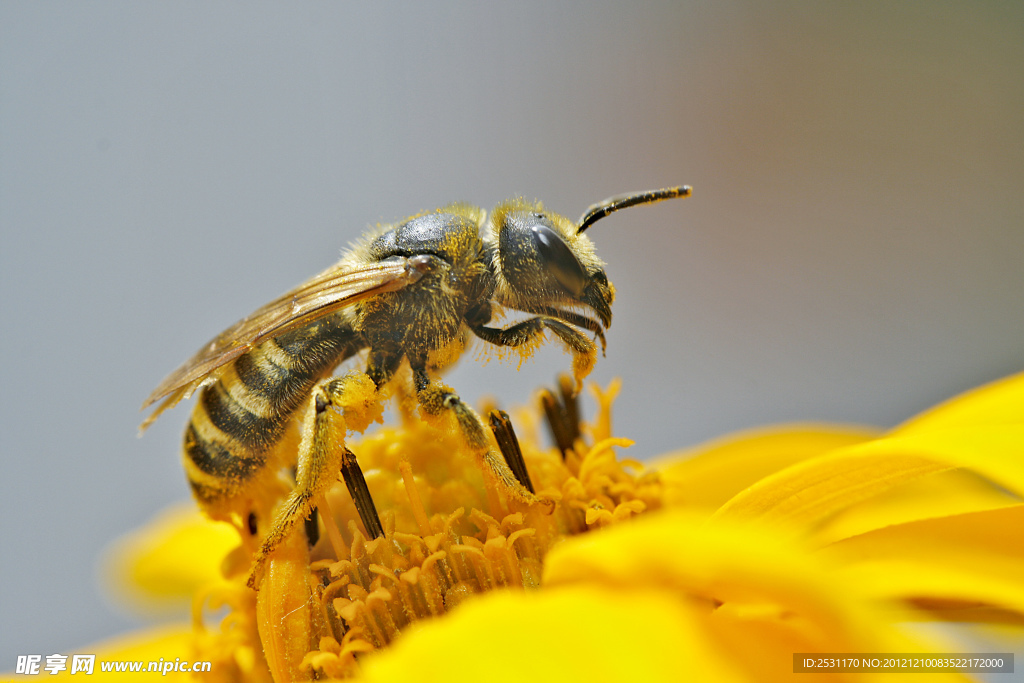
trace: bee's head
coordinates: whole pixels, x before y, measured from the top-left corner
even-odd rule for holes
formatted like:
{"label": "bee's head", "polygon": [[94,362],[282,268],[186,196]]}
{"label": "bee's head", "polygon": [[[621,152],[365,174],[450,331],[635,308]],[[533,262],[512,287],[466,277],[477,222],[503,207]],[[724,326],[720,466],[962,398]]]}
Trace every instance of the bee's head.
{"label": "bee's head", "polygon": [[512,200],[497,207],[492,214],[490,239],[497,282],[496,297],[500,303],[522,310],[553,315],[551,309],[582,308],[594,311],[604,327],[610,326],[615,291],[604,271],[604,263],[595,255],[593,243],[583,232],[598,220],[619,209],[690,195],[690,188],[685,186],[652,191],[631,193],[610,198],[590,207],[577,222],[544,210],[540,203],[532,204],[521,199]]}
{"label": "bee's head", "polygon": [[521,310],[539,313],[550,313],[550,308],[589,309],[595,313],[605,328],[610,325],[614,289],[604,271],[604,263],[596,257],[592,241],[579,231],[579,226],[563,216],[545,211],[540,204],[533,204],[517,199],[498,206],[491,217],[493,260],[498,283],[496,295],[500,303]]}

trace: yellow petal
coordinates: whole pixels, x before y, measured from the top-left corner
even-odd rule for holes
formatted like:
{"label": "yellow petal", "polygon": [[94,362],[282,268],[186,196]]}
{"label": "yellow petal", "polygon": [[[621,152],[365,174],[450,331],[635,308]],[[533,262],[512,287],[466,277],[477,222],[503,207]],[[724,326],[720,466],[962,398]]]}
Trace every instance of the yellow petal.
{"label": "yellow petal", "polygon": [[626,593],[594,587],[571,587],[534,593],[495,592],[470,601],[445,617],[408,630],[388,651],[363,659],[363,681],[447,681],[451,682],[594,681],[742,681],[729,666],[727,654],[716,651],[701,630],[692,606],[666,598],[657,591],[639,590]]}
{"label": "yellow petal", "polygon": [[829,516],[849,506],[878,494],[906,481],[950,468],[947,464],[912,455],[901,457],[883,453],[848,452],[844,450],[795,465],[763,479],[731,499],[714,513],[716,519],[752,519],[791,525],[800,530],[813,526]]}
{"label": "yellow petal", "polygon": [[813,533],[814,543],[824,545],[842,539],[863,534],[872,530],[919,520],[941,518],[964,513],[995,509],[1018,504],[1021,499],[972,471],[961,469],[955,469],[931,475],[902,484],[861,503],[856,503],[827,521]]}
{"label": "yellow petal", "polygon": [[909,420],[897,428],[894,432],[906,433],[938,429],[987,425],[1017,425],[1024,424],[1024,373],[1020,373],[971,390],[953,398]]}
{"label": "yellow petal", "polygon": [[842,566],[842,574],[877,599],[910,601],[919,606],[941,607],[939,616],[965,622],[968,617],[958,616],[954,606],[976,612],[979,606],[993,607],[1024,616],[1024,504],[997,509],[966,513],[896,525],[842,540],[821,550],[821,554]]}
{"label": "yellow petal", "polygon": [[733,600],[762,602],[767,599],[794,607],[800,605],[815,611],[818,605],[832,602],[831,594],[834,588],[816,568],[818,563],[795,545],[758,526],[721,523],[706,524],[702,516],[677,511],[649,514],[630,523],[570,539],[553,548],[546,559],[543,582],[544,587],[594,583],[623,590],[638,584],[661,587],[665,590],[712,602]]}
{"label": "yellow petal", "polygon": [[921,520],[879,529],[840,541],[820,550],[821,554],[834,557],[845,564],[874,558],[913,557],[926,553],[928,557],[966,555],[981,553],[995,554],[1024,561],[1024,503],[1003,508],[952,515],[940,518]]}
{"label": "yellow petal", "polygon": [[866,441],[877,436],[878,432],[869,428],[843,425],[793,424],[742,431],[684,450],[668,454],[651,465],[660,472],[665,487],[664,501],[667,506],[695,508],[716,509],[736,494],[766,476],[793,464],[838,448]]}
{"label": "yellow petal", "polygon": [[[784,540],[762,530],[725,524],[705,525],[698,515],[653,513],[635,521],[567,540],[549,555],[543,590],[535,593],[493,593],[468,602],[448,616],[410,628],[388,651],[363,659],[362,681],[432,680],[488,681],[643,680],[756,681],[790,679],[794,652],[938,651],[904,637],[862,603],[858,594],[835,581],[827,566]],[[801,681],[823,680],[816,675],[801,675]],[[880,675],[872,680],[903,680],[894,676]],[[716,609],[715,596],[729,600]],[[963,680],[955,676],[939,676],[938,680]]]}
{"label": "yellow petal", "polygon": [[314,641],[313,626],[315,617],[319,615],[319,604],[313,596],[312,578],[308,570],[309,558],[305,535],[298,528],[287,536],[266,562],[257,590],[257,624],[267,663],[275,681],[282,683],[307,679],[300,669],[304,656]]}
{"label": "yellow petal", "polygon": [[193,596],[200,587],[221,579],[220,566],[227,553],[240,543],[237,532],[228,524],[210,521],[199,513],[193,504],[183,504],[165,510],[143,527],[120,539],[106,552],[104,576],[112,593],[124,599],[134,607],[146,612],[186,611],[189,607]]}
{"label": "yellow petal", "polygon": [[855,503],[865,500],[911,480],[955,467],[968,467],[1019,495],[1024,492],[1024,469],[1018,465],[1024,460],[1024,426],[982,426],[894,434],[883,438],[844,448],[826,455],[796,464],[764,479],[734,497],[715,513],[716,519],[759,519],[763,521],[792,525],[805,530]]}
{"label": "yellow petal", "polygon": [[[910,560],[875,560],[850,566],[837,573],[843,579],[855,584],[868,596],[876,600],[907,601],[920,606],[939,602],[970,607],[987,606],[1017,613],[1018,618],[1024,616],[1024,586],[1019,579],[1024,569],[1024,563],[1007,561],[997,556],[978,556],[952,561],[947,555],[945,564],[925,562],[923,557]],[[949,610],[941,614],[942,619],[953,615],[956,621],[967,621],[966,617],[958,620]]]}
{"label": "yellow petal", "polygon": [[768,529],[753,524],[705,523],[703,516],[678,512],[651,513],[630,523],[567,540],[550,552],[545,564],[544,590],[569,586],[600,586],[625,595],[638,586],[664,591],[666,600],[684,600],[705,606],[706,628],[737,665],[750,672],[754,680],[761,678],[755,672],[774,671],[769,678],[791,671],[793,652],[889,652],[916,651],[922,645],[909,640],[892,627],[890,616],[876,612],[855,587],[834,578],[832,566]]}

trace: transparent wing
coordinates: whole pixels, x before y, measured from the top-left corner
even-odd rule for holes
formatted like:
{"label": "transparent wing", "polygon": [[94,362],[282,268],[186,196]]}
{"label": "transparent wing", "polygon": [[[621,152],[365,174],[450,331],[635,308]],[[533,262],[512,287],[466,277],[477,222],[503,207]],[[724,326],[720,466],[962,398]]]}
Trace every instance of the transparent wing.
{"label": "transparent wing", "polygon": [[181,366],[165,378],[143,403],[143,409],[164,397],[169,397],[142,425],[143,430],[164,410],[190,395],[217,369],[252,349],[260,343],[340,309],[381,293],[399,290],[418,280],[428,267],[429,259],[420,256],[396,257],[358,267],[335,265],[239,321],[218,335]]}

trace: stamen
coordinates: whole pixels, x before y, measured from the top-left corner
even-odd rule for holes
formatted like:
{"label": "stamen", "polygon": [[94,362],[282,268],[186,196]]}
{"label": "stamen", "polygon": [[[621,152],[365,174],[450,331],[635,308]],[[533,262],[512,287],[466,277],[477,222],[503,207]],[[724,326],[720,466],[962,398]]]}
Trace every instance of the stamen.
{"label": "stamen", "polygon": [[410,503],[411,508],[421,536],[425,537],[429,536],[433,533],[430,526],[429,519],[418,492],[416,489],[411,467],[407,460],[402,460],[399,464],[399,468]]}
{"label": "stamen", "polygon": [[509,467],[518,481],[531,493],[537,493],[530,479],[518,440],[516,436],[509,417],[506,412],[499,410],[492,410],[490,414],[490,424],[497,443]]}
{"label": "stamen", "polygon": [[565,373],[559,375],[558,379],[560,392],[562,397],[563,412],[570,437],[571,443],[575,444],[576,439],[580,438],[580,419],[578,402],[576,397],[575,384],[574,380]]}
{"label": "stamen", "polygon": [[556,398],[550,390],[541,390],[541,401],[553,439],[560,450],[565,461],[569,451],[573,450],[576,440],[580,435],[579,407],[575,394],[575,382],[567,375],[563,374],[558,377],[560,398]]}
{"label": "stamen", "polygon": [[342,461],[341,472],[360,518],[368,535],[372,539],[384,536],[383,529],[375,506],[361,470],[352,451],[346,448]]}
{"label": "stamen", "polygon": [[325,494],[321,499],[318,507],[322,509],[324,514],[321,516],[328,536],[329,541],[334,551],[336,558],[340,560],[348,557],[350,553],[349,549],[342,536],[337,521]]}
{"label": "stamen", "polygon": [[599,407],[596,418],[591,425],[591,435],[594,441],[600,441],[612,437],[612,412],[611,407],[621,388],[621,380],[614,379],[604,391],[597,385],[591,385],[591,390],[598,403]]}
{"label": "stamen", "polygon": [[[276,586],[290,596],[279,610],[256,615],[251,591],[231,577],[244,576],[244,569],[227,572],[231,612],[216,633],[202,626],[203,599],[197,602],[193,617],[204,658],[219,661],[220,653],[234,653],[239,642],[253,649],[253,667],[266,666],[259,653],[292,660],[291,647],[314,647],[302,659],[301,668],[316,677],[340,678],[356,674],[360,654],[388,646],[413,621],[442,615],[475,594],[497,588],[527,590],[540,586],[545,555],[562,537],[622,521],[662,505],[662,485],[658,477],[631,473],[642,468],[615,455],[629,441],[611,438],[611,405],[617,386],[597,393],[597,416],[581,424],[574,380],[560,375],[556,389],[541,392],[547,422],[562,456],[535,443],[529,415],[518,418],[521,435],[517,435],[506,412],[489,411],[490,423],[498,448],[467,448],[461,436],[412,416],[357,445],[362,465],[373,468],[379,514],[356,457],[346,448],[340,469],[353,504],[336,488],[314,502],[336,560],[322,544],[308,557],[304,543],[274,552],[280,565],[291,567],[299,579]],[[266,632],[287,617],[284,610],[309,599],[309,631],[261,643],[250,639],[261,629]],[[238,517],[243,544],[236,554],[246,560],[257,537],[245,533],[248,519]],[[551,500],[551,510],[502,495],[514,487],[538,500]],[[263,503],[268,510],[279,494],[275,488]],[[472,458],[490,458],[482,469]],[[481,443],[490,442],[481,431]]]}
{"label": "stamen", "polygon": [[555,396],[548,389],[543,389],[540,394],[541,402],[552,438],[562,454],[563,461],[565,460],[567,452],[572,448],[571,442],[566,431],[563,417],[561,413],[561,407]]}

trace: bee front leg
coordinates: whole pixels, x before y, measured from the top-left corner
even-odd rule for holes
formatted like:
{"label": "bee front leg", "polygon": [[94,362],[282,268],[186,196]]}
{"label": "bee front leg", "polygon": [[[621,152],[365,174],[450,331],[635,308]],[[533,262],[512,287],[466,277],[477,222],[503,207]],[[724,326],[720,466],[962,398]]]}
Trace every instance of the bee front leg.
{"label": "bee front leg", "polygon": [[488,472],[495,477],[500,488],[514,499],[530,504],[543,504],[553,511],[555,503],[552,499],[539,497],[528,489],[518,480],[502,457],[490,447],[485,426],[475,411],[464,402],[452,388],[440,383],[431,381],[424,367],[413,367],[418,402],[429,415],[440,415],[447,410],[451,412],[467,445],[482,462]]}
{"label": "bee front leg", "polygon": [[582,387],[582,381],[591,371],[596,363],[597,355],[596,347],[592,341],[568,324],[552,317],[540,316],[528,319],[504,329],[477,325],[471,327],[472,332],[481,339],[492,344],[514,348],[525,345],[536,339],[546,328],[554,333],[573,355],[573,371],[577,394]]}
{"label": "bee front leg", "polygon": [[[255,556],[248,583],[253,588],[267,556],[280,545],[296,522],[309,517],[317,501],[337,479],[339,471],[345,474],[346,483],[352,492],[352,469],[358,470],[354,455],[344,446],[347,429],[362,431],[373,421],[379,418],[381,411],[374,382],[366,374],[354,373],[342,377],[325,380],[314,387],[304,420],[303,433],[298,452],[296,478],[296,485],[274,518]],[[365,517],[364,524],[371,535],[381,527],[374,508],[375,530]]]}

